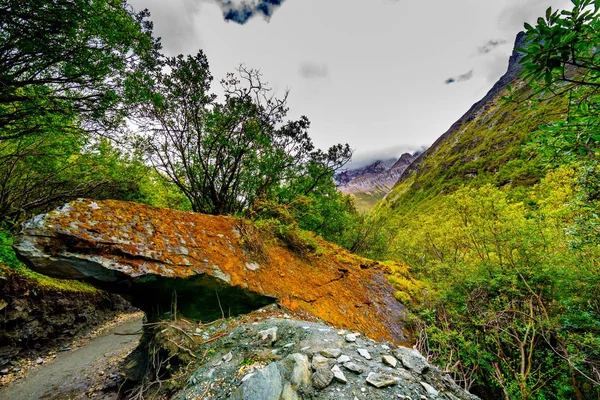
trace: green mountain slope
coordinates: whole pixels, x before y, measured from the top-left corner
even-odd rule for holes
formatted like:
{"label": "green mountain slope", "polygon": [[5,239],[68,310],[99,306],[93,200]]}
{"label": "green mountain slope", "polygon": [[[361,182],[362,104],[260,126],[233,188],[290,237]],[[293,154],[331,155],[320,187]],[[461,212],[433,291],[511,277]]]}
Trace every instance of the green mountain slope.
{"label": "green mountain slope", "polygon": [[[600,397],[600,245],[583,234],[595,212],[581,194],[582,165],[563,163],[557,167],[539,154],[540,145],[530,145],[533,134],[540,126],[564,119],[567,102],[562,96],[540,98],[519,76],[521,55],[514,52],[507,72],[482,100],[477,103],[408,168],[390,193],[376,206],[368,222],[369,231],[365,236],[366,254],[402,262],[424,286],[418,301],[406,302],[412,312],[407,325],[416,339],[417,348],[465,388],[483,399],[567,399],[590,400]],[[515,48],[523,47],[519,34]]]}
{"label": "green mountain slope", "polygon": [[[463,185],[475,187],[490,184],[500,187],[508,185],[513,188],[529,186],[538,182],[545,175],[545,165],[535,153],[527,150],[524,146],[530,139],[532,133],[542,124],[558,120],[562,117],[564,101],[558,97],[541,104],[535,104],[531,99],[531,89],[519,78],[521,54],[515,51],[510,59],[508,71],[488,93],[482,100],[478,102],[445,133],[405,171],[392,191],[379,207],[389,207],[400,212],[413,210],[416,205],[423,206],[423,202],[454,191]],[[513,97],[520,100],[507,101],[502,98],[509,94],[509,85],[513,91]],[[515,48],[522,47],[522,34],[517,37]]]}

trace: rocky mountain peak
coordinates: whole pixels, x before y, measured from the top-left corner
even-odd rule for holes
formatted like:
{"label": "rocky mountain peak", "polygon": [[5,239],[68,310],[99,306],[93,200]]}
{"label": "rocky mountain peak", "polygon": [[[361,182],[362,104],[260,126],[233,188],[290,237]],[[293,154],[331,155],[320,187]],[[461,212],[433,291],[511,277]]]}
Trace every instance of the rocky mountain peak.
{"label": "rocky mountain peak", "polygon": [[424,159],[434,154],[441,145],[464,125],[473,120],[481,113],[485,111],[486,105],[489,105],[509,84],[517,79],[522,69],[520,62],[524,55],[518,50],[524,47],[525,33],[520,31],[516,37],[514,42],[513,51],[508,63],[507,71],[494,85],[481,100],[472,105],[470,109],[462,116],[424,152],[419,155],[403,173],[396,183],[399,183],[405,180],[418,170]]}
{"label": "rocky mountain peak", "polygon": [[[379,160],[368,166],[358,170],[352,170],[346,171],[336,179],[339,191],[356,197],[367,198],[371,207],[377,201],[386,195],[394,186],[396,182],[416,157],[409,153],[405,153],[398,159]],[[358,204],[359,208],[367,209],[369,207],[362,207]]]}

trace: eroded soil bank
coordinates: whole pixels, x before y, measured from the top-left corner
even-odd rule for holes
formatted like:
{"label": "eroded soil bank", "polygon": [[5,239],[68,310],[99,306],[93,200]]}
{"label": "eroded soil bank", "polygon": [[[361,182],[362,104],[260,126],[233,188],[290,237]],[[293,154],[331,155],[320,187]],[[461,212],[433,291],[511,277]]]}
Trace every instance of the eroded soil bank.
{"label": "eroded soil bank", "polygon": [[22,368],[21,364],[26,360],[36,359],[53,347],[59,347],[79,336],[87,334],[105,322],[124,312],[130,312],[134,310],[128,303],[118,296],[93,289],[87,291],[75,290],[48,285],[26,277],[5,266],[0,263],[0,385],[7,380],[8,375],[20,375]]}

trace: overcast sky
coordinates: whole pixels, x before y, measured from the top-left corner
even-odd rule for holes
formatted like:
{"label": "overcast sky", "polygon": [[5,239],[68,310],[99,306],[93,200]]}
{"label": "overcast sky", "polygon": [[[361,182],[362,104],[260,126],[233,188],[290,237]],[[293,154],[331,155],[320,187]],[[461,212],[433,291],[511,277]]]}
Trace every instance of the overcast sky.
{"label": "overcast sky", "polygon": [[535,21],[549,6],[566,8],[571,2],[564,0],[293,0],[250,0],[243,4],[235,0],[129,0],[137,10],[147,8],[151,11],[156,34],[162,38],[165,53],[169,55],[196,53],[201,48],[207,56],[216,82],[241,63],[261,70],[264,78],[278,94],[290,89],[290,118],[307,115],[312,123],[310,133],[316,145],[324,149],[336,143],[349,143],[355,151],[355,162],[411,151],[431,144],[475,102],[481,98],[505,71],[515,37],[525,21]]}

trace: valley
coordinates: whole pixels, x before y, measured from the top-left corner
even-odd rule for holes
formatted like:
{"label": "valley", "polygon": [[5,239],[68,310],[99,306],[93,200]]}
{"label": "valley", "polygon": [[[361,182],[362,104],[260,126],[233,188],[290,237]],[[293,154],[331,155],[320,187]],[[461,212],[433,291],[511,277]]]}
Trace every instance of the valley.
{"label": "valley", "polygon": [[[419,4],[390,2],[356,10],[357,2],[342,2],[227,1],[177,2],[167,6],[143,1],[56,0],[51,2],[0,0],[0,399],[211,400],[382,400],[386,399],[469,400],[598,400],[600,396],[600,63],[600,1],[574,0],[539,11],[540,2],[474,4],[438,2],[418,25]],[[233,73],[221,69],[238,57],[264,65],[233,64]]]}

